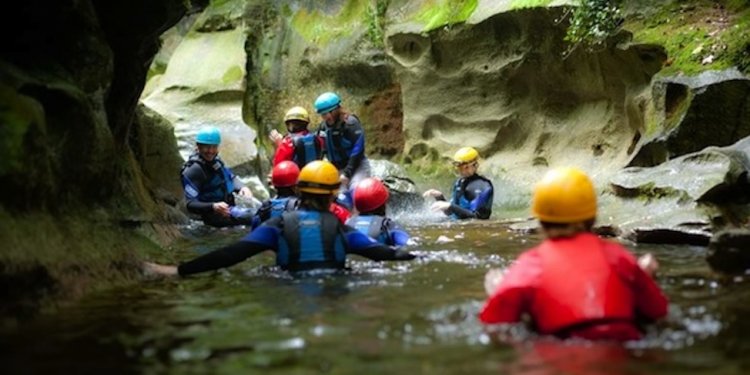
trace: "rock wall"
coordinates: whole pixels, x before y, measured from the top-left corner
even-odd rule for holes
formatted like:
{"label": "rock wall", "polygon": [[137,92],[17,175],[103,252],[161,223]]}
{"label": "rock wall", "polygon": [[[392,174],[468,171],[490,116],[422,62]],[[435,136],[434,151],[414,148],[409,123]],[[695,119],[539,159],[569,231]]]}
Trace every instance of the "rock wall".
{"label": "rock wall", "polygon": [[12,16],[22,23],[2,23],[3,47],[0,57],[0,136],[3,142],[0,148],[0,185],[4,186],[0,200],[0,242],[6,245],[0,255],[0,296],[4,301],[0,314],[27,318],[37,311],[42,300],[55,300],[79,296],[93,287],[124,281],[137,270],[136,253],[155,250],[157,243],[165,244],[177,235],[170,223],[181,218],[173,213],[178,187],[160,179],[180,168],[175,162],[174,135],[163,131],[156,118],[142,117],[136,122],[136,104],[144,85],[149,63],[159,48],[158,36],[185,15],[188,3],[176,0],[115,2],[99,1],[54,1],[32,0],[13,4]]}

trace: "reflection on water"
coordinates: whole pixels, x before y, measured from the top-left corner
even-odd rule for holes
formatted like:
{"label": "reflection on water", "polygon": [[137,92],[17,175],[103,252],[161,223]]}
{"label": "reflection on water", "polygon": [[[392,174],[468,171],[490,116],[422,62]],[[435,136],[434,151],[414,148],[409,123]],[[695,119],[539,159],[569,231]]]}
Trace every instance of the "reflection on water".
{"label": "reflection on water", "polygon": [[[522,250],[538,242],[537,238],[510,232],[504,223],[437,223],[411,228],[420,259],[412,262],[376,263],[354,257],[348,271],[292,277],[273,266],[273,254],[263,254],[231,269],[182,280],[148,281],[127,287],[98,293],[53,315],[46,315],[4,334],[0,346],[5,373],[66,372],[183,373],[245,373],[249,371],[287,373],[333,372],[338,373],[399,373],[628,374],[741,373],[748,367],[750,291],[742,278],[724,280],[708,272],[703,248],[680,246],[637,246],[636,253],[655,252],[663,267],[659,281],[671,300],[669,319],[649,329],[645,339],[622,346],[535,338],[522,324],[488,331],[475,319],[484,299],[482,277],[488,268],[507,266]],[[240,238],[245,230],[193,230],[175,255],[180,260]]]}

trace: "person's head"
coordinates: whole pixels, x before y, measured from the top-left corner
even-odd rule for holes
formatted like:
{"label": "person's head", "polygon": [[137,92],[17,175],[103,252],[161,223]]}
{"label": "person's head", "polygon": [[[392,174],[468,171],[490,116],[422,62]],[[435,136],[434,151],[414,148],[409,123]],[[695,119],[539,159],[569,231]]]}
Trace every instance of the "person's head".
{"label": "person's head", "polygon": [[474,175],[477,171],[479,154],[477,150],[472,147],[462,147],[454,154],[452,162],[458,174],[462,177],[468,177]]}
{"label": "person's head", "polygon": [[547,236],[552,238],[557,237],[570,236],[583,231],[591,231],[597,212],[597,199],[593,184],[586,174],[577,168],[565,168],[551,169],[535,187],[532,203],[532,213],[539,221]]}
{"label": "person's head", "polygon": [[341,113],[341,100],[338,95],[332,92],[326,92],[322,94],[315,100],[314,105],[316,111],[328,125],[333,125],[340,119]]}
{"label": "person's head", "polygon": [[321,211],[326,211],[338,191],[340,184],[339,172],[334,165],[327,161],[317,160],[307,164],[301,169],[298,180],[298,189],[301,195],[301,204],[306,207],[312,208]]}
{"label": "person's head", "polygon": [[287,111],[284,117],[284,122],[286,126],[289,133],[296,133],[301,131],[306,130],[309,124],[310,120],[308,112],[302,107],[297,106],[292,108]]}
{"label": "person's head", "polygon": [[212,161],[218,154],[218,148],[221,142],[221,134],[218,128],[211,126],[200,128],[196,136],[196,143],[198,152],[203,159],[207,161]]}
{"label": "person's head", "polygon": [[271,180],[272,184],[280,196],[284,196],[295,195],[296,188],[300,170],[296,163],[292,161],[282,161],[272,168]]}
{"label": "person's head", "polygon": [[389,197],[388,189],[385,186],[379,179],[371,177],[363,180],[357,184],[353,195],[355,208],[362,214],[370,214],[385,215],[385,207]]}

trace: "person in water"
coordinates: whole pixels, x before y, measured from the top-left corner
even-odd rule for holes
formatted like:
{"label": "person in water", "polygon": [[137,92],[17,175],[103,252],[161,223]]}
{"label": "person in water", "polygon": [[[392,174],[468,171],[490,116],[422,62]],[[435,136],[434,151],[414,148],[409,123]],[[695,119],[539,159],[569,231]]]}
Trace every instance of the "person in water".
{"label": "person in water", "polygon": [[297,182],[300,170],[297,164],[293,161],[285,160],[275,165],[272,170],[271,178],[271,182],[276,191],[276,196],[263,202],[261,206],[256,213],[253,223],[253,229],[262,223],[269,219],[281,216],[283,212],[292,211],[298,208],[299,202],[297,195]]}
{"label": "person in water", "polygon": [[284,116],[284,120],[288,133],[283,136],[274,129],[269,136],[275,143],[278,146],[275,152],[272,164],[275,166],[284,161],[292,161],[297,164],[299,168],[304,167],[309,162],[322,159],[322,151],[324,146],[322,138],[313,133],[309,132],[308,127],[310,120],[308,112],[302,107],[297,106],[288,110]]}
{"label": "person in water", "polygon": [[338,170],[328,161],[315,161],[306,165],[300,172],[298,186],[300,193],[300,206],[298,210],[284,212],[281,216],[269,219],[238,242],[219,249],[177,266],[169,266],[150,263],[145,263],[144,267],[147,272],[165,275],[178,275],[183,276],[228,267],[267,250],[276,252],[276,263],[281,269],[293,272],[322,269],[344,270],[347,254],[356,254],[377,261],[391,260],[396,261],[411,260],[416,257],[408,252],[381,244],[351,227],[341,224],[328,209],[340,184]]}
{"label": "person in water", "polygon": [[483,219],[489,219],[491,215],[494,191],[492,183],[489,179],[477,174],[479,154],[477,150],[471,147],[463,147],[454,154],[453,163],[459,175],[453,186],[451,200],[447,202],[443,193],[435,189],[430,189],[423,193],[423,197],[432,197],[436,199],[431,208],[437,211],[441,211],[455,219],[468,219],[472,218]]}
{"label": "person in water", "polygon": [[518,322],[525,314],[530,317],[537,332],[562,338],[626,341],[640,339],[639,322],[658,320],[667,314],[667,299],[652,278],[659,265],[650,253],[638,260],[619,244],[601,239],[591,232],[597,212],[596,196],[593,185],[585,173],[575,168],[562,168],[549,171],[535,188],[532,205],[533,215],[538,219],[546,239],[539,245],[521,254],[507,271],[492,270],[485,276],[485,288],[490,296],[481,310],[478,318],[485,324]]}
{"label": "person in water", "polygon": [[371,177],[363,180],[356,187],[353,194],[354,205],[359,214],[347,220],[347,224],[353,227],[381,243],[391,246],[401,247],[407,245],[409,238],[408,233],[401,228],[396,222],[386,217],[386,206],[389,196],[388,190],[385,186],[379,179]]}
{"label": "person in water", "polygon": [[314,105],[316,111],[323,119],[319,126],[318,134],[324,138],[326,158],[341,171],[342,192],[346,192],[362,180],[370,176],[370,164],[365,155],[365,137],[363,128],[358,118],[353,114],[345,112],[341,106],[341,100],[339,96],[331,91],[322,94],[315,100]]}
{"label": "person in water", "polygon": [[252,198],[252,192],[231,171],[224,163],[218,155],[221,142],[221,135],[219,129],[215,127],[204,127],[197,132],[196,139],[196,150],[183,165],[181,172],[181,177],[186,200],[187,210],[191,213],[199,215],[205,224],[217,227],[252,224],[253,216],[253,211],[245,208],[236,207],[234,193],[245,197]]}

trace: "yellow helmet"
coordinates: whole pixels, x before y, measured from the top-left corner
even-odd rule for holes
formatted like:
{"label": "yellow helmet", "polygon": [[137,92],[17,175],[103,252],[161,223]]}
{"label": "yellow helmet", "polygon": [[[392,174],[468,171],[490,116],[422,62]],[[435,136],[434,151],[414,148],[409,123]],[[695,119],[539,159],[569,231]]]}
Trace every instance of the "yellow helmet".
{"label": "yellow helmet", "polygon": [[592,182],[585,173],[575,168],[558,168],[548,172],[535,188],[532,204],[532,214],[541,221],[553,223],[574,223],[584,221],[595,218],[597,211],[597,203],[596,194]]}
{"label": "yellow helmet", "polygon": [[302,121],[308,123],[310,122],[309,114],[303,107],[297,106],[292,108],[287,111],[284,117],[284,122],[295,120]]}
{"label": "yellow helmet", "polygon": [[462,147],[454,154],[453,159],[454,164],[460,164],[469,163],[477,160],[479,156],[478,151],[472,147]]}
{"label": "yellow helmet", "polygon": [[305,165],[299,173],[298,182],[298,187],[300,191],[315,194],[319,194],[332,195],[336,193],[340,185],[339,173],[336,167],[328,161],[316,160]]}

